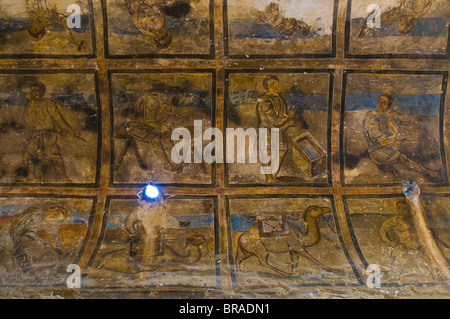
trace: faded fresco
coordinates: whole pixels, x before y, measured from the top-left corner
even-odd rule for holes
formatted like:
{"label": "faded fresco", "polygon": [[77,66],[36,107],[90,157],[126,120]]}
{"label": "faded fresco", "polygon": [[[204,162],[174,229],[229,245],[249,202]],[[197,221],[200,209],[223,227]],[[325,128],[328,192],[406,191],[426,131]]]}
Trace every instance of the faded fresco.
{"label": "faded fresco", "polygon": [[347,23],[350,30],[349,36],[348,53],[352,55],[380,55],[447,56],[448,49],[450,5],[447,0],[382,0],[375,3],[380,5],[379,28],[371,28],[369,18],[371,13],[368,7],[375,2],[370,0],[350,0],[351,6],[348,14]]}
{"label": "faded fresco", "polygon": [[93,206],[93,199],[81,198],[15,197],[2,197],[0,199],[0,271],[1,285],[63,285],[67,275],[66,269],[69,265],[76,263],[80,256],[88,230],[88,226]]}
{"label": "faded fresco", "polygon": [[[187,304],[190,299],[419,298],[450,298],[450,175],[449,140],[450,0],[0,0],[0,298],[134,298],[177,299]],[[80,26],[74,25],[78,6]],[[164,308],[167,316],[177,307]]]}
{"label": "faded fresco", "polygon": [[252,0],[243,2],[238,0],[225,0],[227,11],[225,15],[226,22],[225,31],[228,36],[225,40],[228,49],[228,53],[232,56],[309,55],[333,55],[333,42],[334,12],[335,1],[327,0],[288,1],[268,0]]}
{"label": "faded fresco", "polygon": [[[32,56],[37,55],[60,56],[84,56],[93,55],[95,51],[95,45],[93,38],[91,20],[91,0],[3,0],[0,4],[0,55],[25,55]],[[68,11],[68,7],[73,4],[77,4],[81,10],[81,24],[79,28],[68,28],[67,19],[74,11]]]}
{"label": "faded fresco", "polygon": [[166,1],[162,0],[127,0],[123,1],[115,0],[102,0],[107,12],[105,19],[107,23],[108,39],[108,53],[112,56],[166,55],[192,55],[203,56],[211,54],[211,18],[212,12],[210,0],[185,0],[181,1],[175,0]]}
{"label": "faded fresco", "polygon": [[176,163],[172,157],[172,151],[177,141],[172,140],[172,132],[178,128],[185,128],[189,130],[194,138],[194,120],[202,121],[204,128],[212,126],[213,102],[213,76],[212,72],[196,73],[161,73],[111,73],[111,90],[113,95],[112,108],[114,124],[114,134],[113,138],[114,149],[112,181],[117,184],[144,184],[150,181],[160,184],[212,184],[212,166],[204,163],[195,164],[192,157],[190,163]]}
{"label": "faded fresco", "polygon": [[0,73],[0,155],[1,170],[0,175],[0,183],[21,185],[28,184],[50,184],[54,185],[77,184],[95,184],[97,179],[97,159],[99,122],[95,74],[91,72],[69,72],[62,73],[55,72],[29,73],[19,72]]}
{"label": "faded fresco", "polygon": [[240,287],[256,287],[263,288],[281,286],[293,287],[305,284],[333,284],[345,282],[349,283],[357,281],[345,256],[344,249],[340,241],[340,235],[335,223],[334,205],[330,198],[298,197],[282,197],[272,198],[268,196],[255,198],[229,198],[230,239],[231,243],[230,258],[233,262],[236,284]]}
{"label": "faded fresco", "polygon": [[[328,125],[330,96],[329,91],[332,76],[329,72],[317,73],[304,72],[292,73],[281,72],[271,73],[257,73],[251,72],[233,72],[229,74],[229,79],[226,124],[227,128],[255,128],[280,129],[279,145],[280,150],[279,163],[275,173],[265,175],[261,174],[261,162],[252,165],[248,159],[245,164],[238,163],[236,158],[233,164],[227,164],[228,182],[232,184],[257,184],[276,185],[285,183],[302,184],[328,184],[329,180],[328,157]],[[269,144],[272,139],[268,138]]]}
{"label": "faded fresco", "polygon": [[115,286],[157,286],[162,284],[166,286],[215,287],[218,280],[215,263],[216,248],[215,221],[215,200],[211,198],[181,198],[175,197],[162,203],[142,203],[135,199],[126,199],[112,198],[109,203],[107,224],[103,225],[104,229],[101,242],[98,244],[100,248],[90,265],[86,282],[90,287]]}
{"label": "faded fresco", "polygon": [[[383,196],[375,197],[350,197],[346,199],[346,206],[352,222],[355,238],[355,242],[363,259],[366,264],[378,264],[381,268],[383,281],[386,285],[425,284],[441,282],[440,274],[431,261],[419,239],[412,220],[411,207],[404,197],[392,196]],[[449,216],[448,206],[450,202],[448,196],[443,196],[424,194],[422,198],[426,221],[430,231],[437,245],[447,259],[450,257],[449,243],[450,239]]]}
{"label": "faded fresco", "polygon": [[447,177],[444,152],[442,152],[443,134],[440,130],[442,118],[442,107],[445,97],[444,92],[447,81],[447,74],[400,74],[386,73],[378,74],[356,73],[347,74],[343,129],[343,141],[344,151],[341,155],[344,161],[343,176],[345,184],[389,184],[398,183],[405,179],[412,179],[423,184],[447,184]]}

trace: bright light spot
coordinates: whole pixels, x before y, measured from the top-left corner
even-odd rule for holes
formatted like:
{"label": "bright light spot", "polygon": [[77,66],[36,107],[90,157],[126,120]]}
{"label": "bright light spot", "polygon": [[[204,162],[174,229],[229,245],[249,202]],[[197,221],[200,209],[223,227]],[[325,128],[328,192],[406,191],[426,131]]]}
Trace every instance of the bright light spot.
{"label": "bright light spot", "polygon": [[160,193],[159,189],[156,187],[152,185],[147,185],[144,191],[145,196],[150,199],[155,199],[159,197]]}

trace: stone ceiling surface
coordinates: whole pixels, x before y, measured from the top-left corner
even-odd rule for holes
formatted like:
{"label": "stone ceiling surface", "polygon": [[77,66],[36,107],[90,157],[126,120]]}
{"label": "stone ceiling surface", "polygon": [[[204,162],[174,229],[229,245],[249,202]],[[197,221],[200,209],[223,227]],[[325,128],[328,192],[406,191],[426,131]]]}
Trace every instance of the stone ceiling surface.
{"label": "stone ceiling surface", "polygon": [[[5,298],[39,296],[128,298],[183,297],[222,298],[270,297],[287,298],[356,298],[449,297],[450,259],[449,110],[448,74],[450,67],[449,27],[450,3],[445,0],[24,0],[0,0],[0,296]],[[143,190],[151,183],[164,194],[151,201]]]}

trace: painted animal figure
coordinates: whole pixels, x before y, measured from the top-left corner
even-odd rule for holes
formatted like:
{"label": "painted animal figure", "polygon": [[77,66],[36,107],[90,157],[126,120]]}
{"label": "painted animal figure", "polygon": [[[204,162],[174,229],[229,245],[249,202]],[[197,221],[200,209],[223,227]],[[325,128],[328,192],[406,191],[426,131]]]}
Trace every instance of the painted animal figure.
{"label": "painted animal figure", "polygon": [[[91,273],[103,269],[117,273],[130,274],[136,274],[154,272],[165,266],[156,264],[144,265],[133,258],[130,258],[130,250],[128,247],[109,252],[103,255],[100,263],[95,269],[91,269]],[[183,250],[176,250],[169,245],[165,245],[163,254],[168,256],[166,263],[195,264],[202,258],[208,254],[207,245],[208,242],[212,242],[214,239],[208,236],[206,237],[199,234],[194,234],[187,237],[185,243]]]}
{"label": "painted animal figure", "polygon": [[[187,237],[185,246],[183,252],[178,251],[173,248],[169,245],[166,246],[166,250],[170,252],[171,255],[173,255],[173,259],[181,261],[188,263],[197,263],[200,259],[208,254],[208,249],[206,246],[207,242],[212,242],[214,239],[211,237],[206,237],[202,235],[198,234],[194,234]],[[205,244],[206,249],[205,253],[202,248]]]}
{"label": "painted animal figure", "polygon": [[[237,242],[237,251],[235,259],[236,270],[240,270],[242,262],[251,257],[256,257],[261,265],[270,269],[283,276],[291,276],[297,267],[299,256],[306,258],[328,272],[337,272],[338,270],[329,267],[323,264],[309,253],[306,248],[311,247],[319,243],[321,238],[318,223],[318,218],[323,215],[331,212],[330,208],[326,207],[310,206],[307,209],[303,217],[306,224],[306,234],[302,234],[294,225],[292,222],[286,221],[286,224],[290,229],[289,235],[269,237],[261,237],[258,224],[256,223],[240,236]],[[269,263],[269,258],[272,253],[289,253],[291,260],[291,269],[290,273],[284,271]]]}

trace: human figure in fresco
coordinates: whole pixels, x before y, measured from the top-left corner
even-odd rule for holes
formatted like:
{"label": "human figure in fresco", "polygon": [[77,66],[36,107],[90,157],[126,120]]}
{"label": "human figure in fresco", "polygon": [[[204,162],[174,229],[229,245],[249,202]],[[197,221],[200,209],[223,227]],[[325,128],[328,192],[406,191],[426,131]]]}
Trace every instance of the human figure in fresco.
{"label": "human figure in fresco", "polygon": [[191,6],[189,1],[184,1],[170,0],[166,1],[162,0],[125,0],[126,4],[134,25],[141,34],[152,37],[158,49],[164,49],[170,47],[172,40],[172,35],[166,31],[167,19],[173,17],[178,19],[186,16],[191,10]]}
{"label": "human figure in fresco", "polygon": [[294,18],[286,18],[280,10],[279,5],[276,3],[272,2],[262,11],[255,9],[251,11],[252,20],[257,23],[269,24],[278,29],[286,36],[291,36],[295,34],[298,30],[302,30],[304,35],[307,36],[311,30],[311,26],[310,26],[303,22],[301,22]]}
{"label": "human figure in fresco", "polygon": [[398,246],[405,251],[409,249],[416,250],[420,248],[415,231],[412,225],[411,218],[411,209],[408,203],[404,199],[396,204],[397,212],[398,215],[388,219],[383,223],[379,229],[379,235],[382,241],[390,246],[394,248]]}
{"label": "human figure in fresco", "polygon": [[46,86],[39,82],[31,84],[29,93],[27,97],[29,101],[26,107],[26,118],[30,126],[33,130],[33,135],[26,145],[23,156],[23,161],[27,166],[29,175],[31,172],[36,179],[36,167],[40,165],[51,165],[60,176],[68,181],[72,181],[67,176],[63,160],[58,143],[59,136],[65,136],[69,135],[81,140],[84,140],[78,136],[70,124],[66,121],[58,104],[48,98],[44,98],[46,91]]}
{"label": "human figure in fresco", "polygon": [[[398,26],[398,31],[403,34],[407,34],[411,33],[414,29],[415,25],[415,21],[419,19],[425,15],[429,10],[433,4],[433,0],[401,0],[400,5],[382,13],[380,19],[381,24],[388,22],[397,22]],[[367,25],[367,18],[360,32],[359,37],[363,37],[367,35],[371,29]]]}
{"label": "human figure in fresco", "polygon": [[36,208],[29,209],[20,215],[1,225],[0,226],[0,263],[9,271],[14,271],[17,263],[25,273],[32,268],[33,262],[39,262],[39,260],[34,260],[28,256],[30,252],[37,249],[30,248],[33,244],[37,247],[46,247],[61,256],[63,254],[57,222],[63,221],[67,218],[68,214],[67,210],[62,206],[55,206],[44,210]]}
{"label": "human figure in fresco", "polygon": [[[175,90],[167,94],[159,93],[152,93],[146,94],[139,99],[130,109],[125,123],[119,129],[116,135],[118,137],[129,138],[147,143],[152,145],[152,149],[160,160],[162,161],[165,169],[169,171],[178,172],[182,172],[183,165],[174,163],[171,158],[171,151],[174,145],[171,138],[172,128],[169,123],[173,110],[173,105],[179,103],[182,93]],[[118,164],[116,168],[121,167]]]}
{"label": "human figure in fresco", "polygon": [[395,120],[395,116],[394,112],[390,111],[394,101],[392,95],[388,94],[379,95],[377,110],[368,112],[363,121],[364,136],[367,142],[369,155],[372,162],[378,166],[387,167],[397,164],[402,163],[410,169],[420,173],[426,174],[433,178],[439,177],[439,173],[426,168],[399,151],[395,144],[407,138],[401,131]]}
{"label": "human figure in fresco", "polygon": [[174,247],[169,243],[174,241],[168,238],[167,231],[168,227],[179,228],[181,225],[176,218],[170,215],[169,208],[164,201],[163,197],[159,196],[157,200],[150,202],[141,203],[138,209],[132,212],[126,217],[124,227],[129,234],[126,246],[108,252],[102,255],[98,264],[88,271],[92,273],[103,270],[111,272],[132,275],[137,275],[140,280],[144,279],[147,273],[151,273],[162,269],[166,267],[171,268],[178,266],[173,263],[181,262],[185,264],[194,264],[207,255],[208,250],[205,255],[203,248],[207,248],[207,243],[215,240],[197,233],[186,236],[185,241],[186,245],[182,248]]}
{"label": "human figure in fresco", "polygon": [[393,277],[398,277],[415,274],[414,269],[407,267],[413,257],[414,262],[414,266],[417,266],[424,276],[429,276],[434,277],[434,273],[428,266],[430,262],[421,245],[413,225],[411,208],[409,204],[406,200],[400,200],[396,205],[397,215],[388,219],[383,222],[378,231],[380,238],[388,247],[388,256],[391,260],[390,265]]}
{"label": "human figure in fresco", "polygon": [[[295,110],[288,111],[285,100],[279,94],[279,78],[275,76],[269,76],[263,80],[263,85],[266,91],[265,95],[257,102],[257,115],[259,123],[259,128],[268,128],[268,145],[271,145],[271,139],[270,128],[278,128],[280,133],[280,159],[277,173],[266,175],[266,183],[278,183],[277,175],[286,156],[288,151],[292,150],[291,139],[285,132],[290,128],[302,128],[302,123],[297,119],[297,115]],[[270,152],[268,149],[268,153],[270,156]]]}
{"label": "human figure in fresco", "polygon": [[67,25],[67,16],[59,12],[58,11],[55,5],[48,4],[47,0],[26,0],[26,8],[29,18],[32,22],[31,26],[28,29],[29,35],[36,39],[41,39],[46,35],[48,26],[53,25],[58,25],[64,28],[64,36],[67,42],[68,43],[77,46],[79,52],[82,50],[85,41],[77,42],[74,37],[73,32]]}

